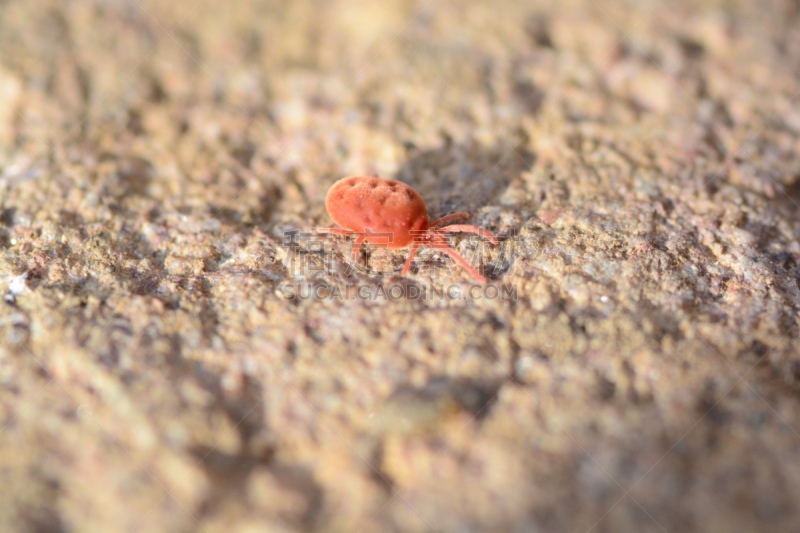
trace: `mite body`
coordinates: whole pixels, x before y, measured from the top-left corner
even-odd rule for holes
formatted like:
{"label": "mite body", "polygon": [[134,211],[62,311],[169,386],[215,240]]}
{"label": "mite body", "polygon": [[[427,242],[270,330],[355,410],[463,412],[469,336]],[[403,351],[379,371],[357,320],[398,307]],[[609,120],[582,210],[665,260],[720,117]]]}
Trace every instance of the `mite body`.
{"label": "mite body", "polygon": [[357,235],[352,251],[355,260],[361,245],[365,243],[382,245],[392,249],[411,248],[402,272],[403,277],[410,271],[414,256],[421,245],[431,246],[442,250],[483,284],[486,279],[449,245],[443,234],[453,232],[463,232],[477,234],[487,239],[493,244],[497,243],[495,237],[489,232],[472,225],[457,224],[445,225],[454,220],[468,218],[468,213],[453,213],[430,223],[424,200],[412,187],[400,181],[363,176],[351,176],[338,181],[331,187],[326,198],[326,208],[333,221],[341,228],[318,228],[317,232],[345,235]]}

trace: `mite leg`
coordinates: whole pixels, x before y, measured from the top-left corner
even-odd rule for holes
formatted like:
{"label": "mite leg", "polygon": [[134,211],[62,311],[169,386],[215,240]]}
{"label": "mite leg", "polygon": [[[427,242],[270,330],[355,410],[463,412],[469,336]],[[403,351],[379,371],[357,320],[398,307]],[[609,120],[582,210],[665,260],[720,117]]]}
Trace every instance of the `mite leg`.
{"label": "mite leg", "polygon": [[430,228],[436,228],[448,223],[453,220],[465,218],[469,218],[469,214],[464,212],[458,212],[460,213],[455,213],[447,215],[433,222],[430,226]]}
{"label": "mite leg", "polygon": [[442,238],[442,242],[437,242],[436,248],[440,249],[446,253],[457,263],[482,284],[488,283],[487,282],[486,278],[479,273],[468,261],[455,250]]}
{"label": "mite leg", "polygon": [[496,238],[489,232],[473,225],[450,225],[440,229],[440,231],[445,232],[455,232],[470,233],[479,235],[489,240],[493,244],[497,244]]}
{"label": "mite leg", "polygon": [[324,227],[318,227],[314,229],[318,233],[326,234],[343,235],[350,235],[356,232],[340,228]]}
{"label": "mite leg", "polygon": [[402,276],[407,276],[410,271],[412,265],[413,259],[419,248],[420,244],[416,243],[412,244],[407,258],[404,265],[403,269],[401,273]]}

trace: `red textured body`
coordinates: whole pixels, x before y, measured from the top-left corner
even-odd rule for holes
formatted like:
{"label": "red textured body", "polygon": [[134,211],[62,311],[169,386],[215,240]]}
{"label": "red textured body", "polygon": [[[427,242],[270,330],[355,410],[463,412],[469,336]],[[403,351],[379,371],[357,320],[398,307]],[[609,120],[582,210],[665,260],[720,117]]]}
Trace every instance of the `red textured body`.
{"label": "red textured body", "polygon": [[331,187],[326,198],[326,208],[330,216],[339,226],[364,235],[364,241],[371,244],[383,244],[392,249],[404,248],[411,244],[416,232],[428,230],[429,220],[424,200],[415,190],[400,181],[361,176],[352,176],[338,181]]}
{"label": "red textured body", "polygon": [[357,260],[358,249],[365,243],[383,245],[391,249],[411,247],[402,271],[404,276],[410,272],[413,259],[420,246],[431,246],[441,250],[458,263],[478,281],[485,283],[486,279],[449,245],[443,234],[455,232],[478,234],[493,244],[497,244],[495,237],[489,232],[475,226],[462,224],[450,224],[453,220],[467,218],[468,213],[452,213],[430,223],[424,200],[416,191],[406,184],[399,181],[365,176],[352,176],[336,181],[326,196],[326,208],[330,216],[341,228],[317,228],[317,232],[341,235],[357,235],[352,248],[353,259]]}

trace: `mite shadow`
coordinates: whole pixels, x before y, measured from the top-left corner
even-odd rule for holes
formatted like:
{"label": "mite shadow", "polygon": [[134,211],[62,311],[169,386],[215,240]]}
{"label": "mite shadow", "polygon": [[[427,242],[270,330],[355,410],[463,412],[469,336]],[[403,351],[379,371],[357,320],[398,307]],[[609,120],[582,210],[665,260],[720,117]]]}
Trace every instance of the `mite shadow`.
{"label": "mite shadow", "polygon": [[[512,139],[509,143],[486,146],[474,140],[461,144],[454,143],[446,137],[443,146],[434,149],[420,150],[411,144],[406,146],[408,158],[393,177],[408,184],[420,193],[426,202],[431,221],[452,213],[465,212],[470,215],[469,224],[477,224],[493,232],[502,243],[517,228],[503,227],[501,205],[508,208],[508,202],[503,201],[503,196],[514,181],[521,182],[523,173],[531,169],[535,161],[535,155],[527,149],[528,143]],[[485,266],[485,275],[490,279],[498,279],[514,265],[509,248],[503,245],[495,260]]]}
{"label": "mite shadow", "polygon": [[536,157],[525,147],[526,143],[510,142],[504,145],[485,146],[474,140],[460,145],[445,137],[444,145],[438,148],[421,150],[410,144],[406,145],[408,158],[396,173],[394,178],[409,184],[419,192],[426,201],[431,218],[435,219],[450,213],[463,211],[471,214],[486,206],[497,205],[511,182],[520,179],[521,174],[532,167]]}

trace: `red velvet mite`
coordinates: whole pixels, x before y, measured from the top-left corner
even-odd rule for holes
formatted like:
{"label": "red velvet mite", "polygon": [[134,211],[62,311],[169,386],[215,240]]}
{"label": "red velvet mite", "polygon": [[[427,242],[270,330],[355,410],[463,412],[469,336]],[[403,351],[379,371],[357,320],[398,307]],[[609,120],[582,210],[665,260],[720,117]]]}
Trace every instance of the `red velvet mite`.
{"label": "red velvet mite", "polygon": [[453,213],[430,223],[425,202],[418,192],[403,182],[366,176],[350,176],[337,181],[330,189],[326,198],[326,208],[329,215],[340,228],[317,228],[317,232],[344,235],[358,234],[352,249],[353,257],[356,261],[359,248],[364,243],[384,245],[391,249],[411,248],[402,272],[403,277],[409,273],[414,256],[421,245],[426,245],[441,249],[479,281],[485,283],[486,279],[449,245],[444,234],[452,232],[474,233],[488,239],[493,245],[498,242],[491,233],[472,225],[457,224],[444,226],[453,220],[468,218],[468,213]]}

